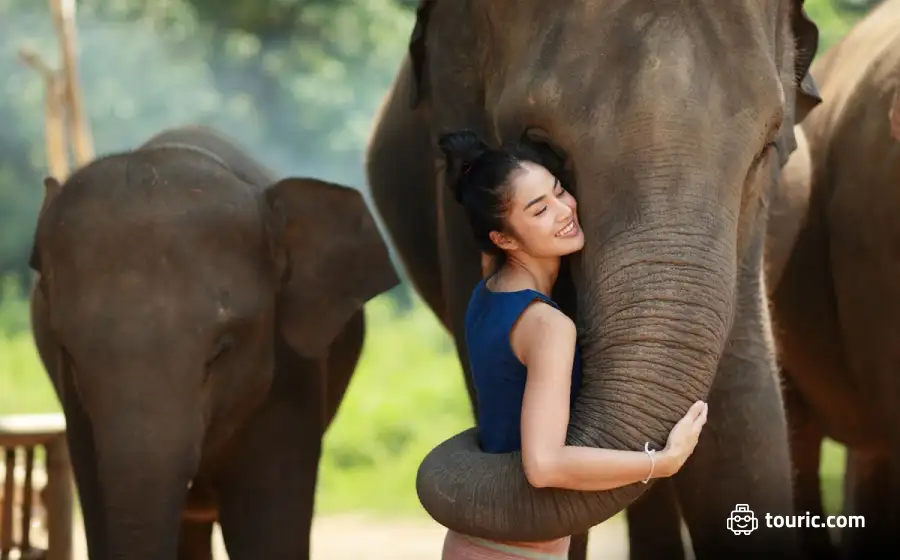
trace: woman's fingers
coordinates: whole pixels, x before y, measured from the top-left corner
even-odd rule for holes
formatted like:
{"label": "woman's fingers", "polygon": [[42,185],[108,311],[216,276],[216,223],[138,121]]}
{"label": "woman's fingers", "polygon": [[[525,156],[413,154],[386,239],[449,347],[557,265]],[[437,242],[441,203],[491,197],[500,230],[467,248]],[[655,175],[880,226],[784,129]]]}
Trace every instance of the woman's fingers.
{"label": "woman's fingers", "polygon": [[698,420],[705,414],[706,408],[706,404],[702,401],[697,401],[691,406],[686,415],[686,417],[694,421]]}
{"label": "woman's fingers", "polygon": [[704,402],[702,407],[696,419],[696,421],[699,425],[701,427],[706,423],[708,411],[708,405]]}

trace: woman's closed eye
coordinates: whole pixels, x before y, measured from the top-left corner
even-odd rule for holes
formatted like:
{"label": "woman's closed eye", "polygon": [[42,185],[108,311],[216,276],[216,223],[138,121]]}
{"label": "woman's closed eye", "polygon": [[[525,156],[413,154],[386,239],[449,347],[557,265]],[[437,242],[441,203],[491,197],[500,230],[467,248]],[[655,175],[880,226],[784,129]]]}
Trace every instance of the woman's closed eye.
{"label": "woman's closed eye", "polygon": [[[553,193],[556,198],[561,198],[566,194],[566,190],[560,186],[558,184]],[[544,205],[533,215],[536,217],[542,215],[546,211],[548,207]]]}

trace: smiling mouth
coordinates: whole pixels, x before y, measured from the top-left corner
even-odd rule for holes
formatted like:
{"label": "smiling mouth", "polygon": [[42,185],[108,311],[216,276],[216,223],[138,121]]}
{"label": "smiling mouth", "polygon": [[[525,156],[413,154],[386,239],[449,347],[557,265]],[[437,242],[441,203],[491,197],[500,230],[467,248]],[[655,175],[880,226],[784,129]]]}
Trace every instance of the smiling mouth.
{"label": "smiling mouth", "polygon": [[576,234],[578,229],[576,224],[573,219],[568,225],[555,234],[556,237],[567,237],[572,236]]}

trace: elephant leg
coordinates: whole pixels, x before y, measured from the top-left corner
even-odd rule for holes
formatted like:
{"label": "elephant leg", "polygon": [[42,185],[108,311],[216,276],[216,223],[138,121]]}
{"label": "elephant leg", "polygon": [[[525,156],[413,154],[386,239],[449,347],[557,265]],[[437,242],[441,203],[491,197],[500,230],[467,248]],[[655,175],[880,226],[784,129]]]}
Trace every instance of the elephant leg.
{"label": "elephant leg", "polygon": [[900,530],[897,496],[899,479],[892,476],[891,461],[887,456],[866,451],[847,449],[843,514],[846,521],[848,516],[860,516],[864,519],[865,527],[840,527],[840,551],[843,558],[851,559],[880,558],[887,551],[896,549]]}
{"label": "elephant leg", "polygon": [[[769,515],[790,515],[794,513],[792,479],[786,419],[774,353],[770,319],[768,313],[764,276],[761,269],[761,243],[755,239],[756,249],[748,251],[748,259],[740,268],[734,323],[708,397],[708,420],[694,453],[674,478],[682,513],[688,527],[696,558],[700,560],[726,558],[765,558],[775,560],[798,557],[800,553],[796,528],[767,528],[767,520]],[[754,513],[758,527],[743,525],[744,514],[730,531],[727,524],[738,504],[744,504]],[[734,531],[750,529],[749,534],[739,534]]]}
{"label": "elephant leg", "polygon": [[684,548],[681,532],[681,521],[675,489],[670,478],[657,481],[639,498],[627,508],[626,513],[628,529],[629,557],[633,560],[653,560],[663,558],[667,560],[684,560]]}
{"label": "elephant leg", "polygon": [[568,560],[587,560],[588,536],[587,532],[582,534],[574,535],[571,537],[570,546],[568,553]]}
{"label": "elephant leg", "polygon": [[70,372],[65,372],[60,384],[63,388],[61,400],[66,421],[66,435],[72,469],[78,495],[89,558],[102,560],[106,552],[106,532],[93,434],[90,422],[75,392]]}
{"label": "elephant leg", "polygon": [[279,343],[279,365],[267,400],[252,416],[236,437],[235,446],[224,460],[225,465],[217,481],[220,510],[219,519],[228,555],[231,560],[281,559],[308,560],[310,556],[310,535],[317,477],[322,441],[322,407],[320,377],[309,373],[317,371],[318,365],[293,356],[287,361],[283,357],[288,351]]}
{"label": "elephant leg", "polygon": [[178,560],[213,560],[212,547],[212,538],[213,522],[198,522],[183,520],[181,524],[181,530],[179,543]]}
{"label": "elephant leg", "polygon": [[[798,513],[813,515],[818,515],[820,519],[825,519],[819,472],[820,468],[821,448],[824,437],[824,432],[814,418],[792,381],[788,372],[782,369],[784,382],[784,397],[794,477],[794,492],[795,506]],[[832,543],[827,527],[803,527],[798,531],[802,551],[806,558],[827,560],[837,558],[837,550]]]}
{"label": "elephant leg", "polygon": [[[792,559],[800,556],[795,528],[767,528],[767,515],[789,515],[793,514],[791,474],[786,429],[780,396],[773,380],[766,386],[759,380],[746,379],[733,380],[720,373],[709,399],[708,420],[696,450],[675,479],[679,499],[697,559],[742,558]],[[736,534],[727,529],[727,521],[738,504],[746,504],[755,515],[759,527],[748,534]]]}

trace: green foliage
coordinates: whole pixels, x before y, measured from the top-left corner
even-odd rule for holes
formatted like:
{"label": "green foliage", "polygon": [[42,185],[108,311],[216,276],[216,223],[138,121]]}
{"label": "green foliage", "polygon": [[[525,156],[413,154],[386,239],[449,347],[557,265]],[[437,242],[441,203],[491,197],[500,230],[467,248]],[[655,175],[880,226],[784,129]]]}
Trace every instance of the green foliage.
{"label": "green foliage", "polygon": [[17,279],[12,276],[0,277],[0,336],[6,335],[10,336],[26,332],[30,327],[28,303],[25,293]]}
{"label": "green foliage", "polygon": [[822,54],[835,44],[853,25],[864,13],[857,11],[849,11],[842,9],[837,0],[806,0],[805,7],[808,15],[817,25],[819,29],[819,44],[818,55]]}

